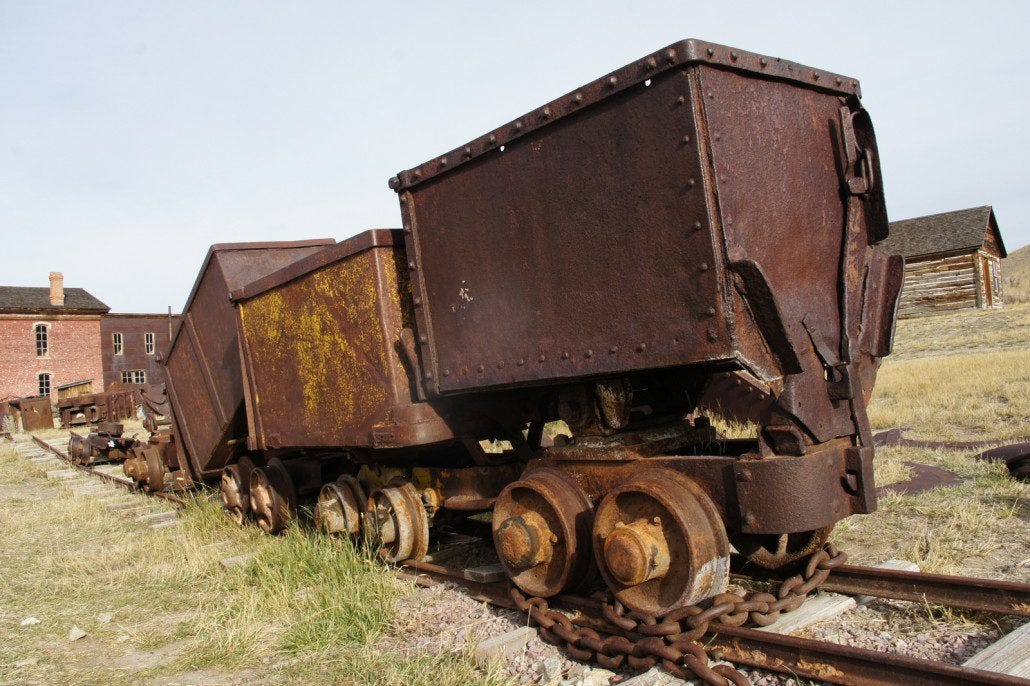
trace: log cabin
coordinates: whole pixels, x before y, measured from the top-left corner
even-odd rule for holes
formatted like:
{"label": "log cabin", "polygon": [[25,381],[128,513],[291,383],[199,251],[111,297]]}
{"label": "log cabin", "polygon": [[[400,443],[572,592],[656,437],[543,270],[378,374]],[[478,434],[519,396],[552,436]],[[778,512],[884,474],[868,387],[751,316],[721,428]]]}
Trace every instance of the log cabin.
{"label": "log cabin", "polygon": [[1000,260],[1007,255],[992,207],[982,206],[967,209],[897,221],[890,224],[890,235],[881,245],[889,254],[902,254],[906,261],[904,286],[899,306],[899,317],[910,317],[966,308],[1000,308],[1002,304],[1002,281]]}

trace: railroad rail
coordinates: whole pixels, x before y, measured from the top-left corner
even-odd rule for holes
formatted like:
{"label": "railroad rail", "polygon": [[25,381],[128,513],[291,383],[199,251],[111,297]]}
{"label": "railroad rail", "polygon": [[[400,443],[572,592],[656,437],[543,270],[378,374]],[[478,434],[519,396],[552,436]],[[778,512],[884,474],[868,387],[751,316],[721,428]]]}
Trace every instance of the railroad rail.
{"label": "railroad rail", "polygon": [[[397,565],[397,575],[424,587],[448,581],[476,599],[504,609],[526,612],[529,624],[540,628],[542,639],[564,646],[572,658],[583,659],[589,654],[601,661],[614,658],[596,649],[606,644],[620,646],[628,666],[644,669],[659,663],[674,673],[685,670],[670,658],[677,657],[708,684],[748,683],[743,675],[724,664],[714,670],[700,664],[661,637],[661,623],[631,621],[633,628],[627,629],[626,617],[613,616],[611,606],[596,598],[563,593],[545,602],[540,599],[525,600],[507,581],[484,582],[467,579],[464,569],[425,561],[409,561]],[[1028,686],[1030,679],[934,661],[706,620],[700,644],[704,646],[701,653],[730,663],[835,684],[870,686],[903,684]],[[813,586],[826,591],[940,605],[1024,617],[1030,616],[1030,584],[842,564],[837,564]],[[72,462],[66,452],[34,435],[33,442],[85,473],[138,492],[132,481]],[[749,582],[777,580],[776,574],[737,570],[731,575],[735,580]],[[187,501],[170,493],[152,492],[147,493],[184,507]]]}

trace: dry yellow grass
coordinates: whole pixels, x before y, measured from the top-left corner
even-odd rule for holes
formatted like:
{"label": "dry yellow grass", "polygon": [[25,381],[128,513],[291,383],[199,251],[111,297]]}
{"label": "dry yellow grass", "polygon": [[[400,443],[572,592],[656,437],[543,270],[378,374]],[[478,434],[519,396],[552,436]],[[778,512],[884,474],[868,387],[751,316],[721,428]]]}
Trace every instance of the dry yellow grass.
{"label": "dry yellow grass", "polygon": [[[179,683],[272,683],[451,684],[498,683],[494,677],[480,674],[467,656],[379,654],[372,646],[392,628],[395,600],[410,587],[396,580],[390,570],[347,543],[333,542],[294,526],[283,537],[267,537],[255,527],[239,528],[229,522],[219,507],[202,496],[185,510],[180,527],[152,530],[108,510],[94,497],[77,497],[44,481],[37,468],[16,455],[11,447],[0,444],[0,579],[0,683],[94,684],[158,682]],[[248,564],[226,570],[218,563],[221,558],[245,553],[255,556]],[[67,635],[73,625],[87,631],[87,637],[71,643]],[[41,620],[36,626],[20,626],[27,616]]]}
{"label": "dry yellow grass", "polygon": [[908,427],[907,437],[937,440],[1001,440],[1030,435],[1030,348],[1025,343],[1022,349],[888,361],[882,366],[869,410],[870,420],[874,428]]}
{"label": "dry yellow grass", "polygon": [[1001,266],[1003,281],[1003,297],[1006,304],[1025,303],[1030,303],[1030,245],[1026,245],[1010,253],[1008,257],[1002,260]]}
{"label": "dry yellow grass", "polygon": [[[991,311],[971,311],[902,321],[898,325],[895,353],[882,366],[868,414],[875,429],[907,427],[906,437],[933,440],[998,441],[1030,435],[1030,305],[1021,304]],[[876,483],[887,484],[910,478],[904,461],[946,467],[965,479],[964,483],[909,496],[893,494],[883,497],[875,514],[848,518],[837,525],[833,539],[857,561],[868,563],[893,557],[917,562],[926,571],[1030,580],[1030,529],[1027,525],[1030,485],[1013,480],[1003,464],[975,461],[976,450],[962,451],[893,447],[877,449],[875,461]]]}

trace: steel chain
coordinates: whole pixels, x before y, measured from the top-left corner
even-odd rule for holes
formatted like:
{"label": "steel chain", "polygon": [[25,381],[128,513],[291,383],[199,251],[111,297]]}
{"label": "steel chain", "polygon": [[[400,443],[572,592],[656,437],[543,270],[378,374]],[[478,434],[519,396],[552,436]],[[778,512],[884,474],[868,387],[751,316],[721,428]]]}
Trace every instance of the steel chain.
{"label": "steel chain", "polygon": [[706,609],[695,605],[678,608],[660,618],[626,610],[618,601],[602,604],[602,615],[608,622],[629,635],[612,634],[604,638],[595,630],[582,626],[566,615],[550,608],[546,600],[538,597],[527,598],[515,587],[510,588],[510,595],[518,609],[539,626],[541,638],[554,645],[564,646],[571,657],[582,662],[594,661],[606,669],[617,670],[624,666],[643,671],[660,664],[673,675],[684,679],[697,678],[713,686],[747,686],[750,682],[741,672],[726,664],[711,666],[708,651],[697,642],[710,628],[712,623],[739,626],[749,623],[760,626],[768,626],[777,620],[782,612],[790,612],[800,607],[808,595],[823,584],[833,569],[845,563],[848,555],[828,544],[809,558],[803,572],[782,581],[776,595],[764,592],[753,592],[742,595],[727,592],[714,596]]}

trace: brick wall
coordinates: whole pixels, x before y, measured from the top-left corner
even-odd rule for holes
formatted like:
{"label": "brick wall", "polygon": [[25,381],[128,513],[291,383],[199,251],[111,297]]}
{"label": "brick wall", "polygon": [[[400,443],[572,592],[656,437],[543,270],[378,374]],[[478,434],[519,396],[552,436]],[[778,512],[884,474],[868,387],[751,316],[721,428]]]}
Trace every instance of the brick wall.
{"label": "brick wall", "polygon": [[[29,396],[38,394],[38,374],[45,371],[51,373],[51,397],[57,399],[57,386],[74,381],[91,379],[93,391],[104,391],[104,384],[100,350],[100,317],[96,315],[68,315],[46,318],[35,315],[0,315],[0,398]],[[48,324],[48,354],[44,357],[37,357],[34,327],[38,323]]]}
{"label": "brick wall", "polygon": [[[121,371],[143,370],[146,374],[146,382],[152,384],[164,383],[164,368],[159,361],[167,354],[169,341],[169,316],[160,314],[104,314],[101,319],[100,333],[103,372],[105,384],[121,383]],[[121,355],[113,355],[113,336],[116,332],[122,334],[123,349]],[[154,354],[147,354],[145,348],[145,337],[148,332],[154,334],[155,345]],[[179,315],[174,315],[171,320],[173,330],[178,325]]]}

